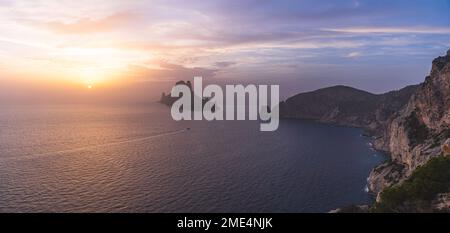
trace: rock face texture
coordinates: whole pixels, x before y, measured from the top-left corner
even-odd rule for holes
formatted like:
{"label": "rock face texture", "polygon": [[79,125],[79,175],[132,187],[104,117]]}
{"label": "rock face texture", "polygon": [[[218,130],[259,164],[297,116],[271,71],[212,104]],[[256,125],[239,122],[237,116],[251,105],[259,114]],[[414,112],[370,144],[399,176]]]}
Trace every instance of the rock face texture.
{"label": "rock face texture", "polygon": [[445,145],[450,137],[450,50],[446,56],[436,58],[432,64],[432,69],[430,74],[411,97],[406,105],[389,119],[382,137],[378,138],[375,143],[375,148],[390,152],[391,156],[391,161],[376,168],[372,172],[369,178],[369,188],[377,194],[385,188],[402,181],[409,176],[419,166],[424,164],[431,158],[441,154],[445,154],[448,148]]}
{"label": "rock face texture", "polygon": [[433,199],[432,205],[433,209],[443,212],[450,212],[450,193],[442,193],[438,195],[437,196],[434,201]]}
{"label": "rock face texture", "polygon": [[445,156],[450,156],[450,139],[447,139],[442,146],[441,151],[442,149],[442,154]]}

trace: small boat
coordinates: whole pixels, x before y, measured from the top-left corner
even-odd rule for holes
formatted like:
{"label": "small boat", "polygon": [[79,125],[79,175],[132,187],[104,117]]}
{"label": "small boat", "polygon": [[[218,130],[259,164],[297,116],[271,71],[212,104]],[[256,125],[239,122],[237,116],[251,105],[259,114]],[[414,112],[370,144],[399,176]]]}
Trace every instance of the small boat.
{"label": "small boat", "polygon": [[192,128],[187,127],[189,128],[186,128],[186,130],[190,130]]}

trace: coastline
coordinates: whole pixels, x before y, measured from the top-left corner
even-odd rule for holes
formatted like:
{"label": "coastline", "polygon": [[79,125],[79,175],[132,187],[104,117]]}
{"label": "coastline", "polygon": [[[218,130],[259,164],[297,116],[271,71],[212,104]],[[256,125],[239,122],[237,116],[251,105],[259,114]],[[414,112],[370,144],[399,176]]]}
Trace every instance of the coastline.
{"label": "coastline", "polygon": [[369,132],[370,131],[361,126],[355,125],[351,125],[340,123],[323,121],[315,119],[300,118],[290,117],[282,117],[281,120],[285,119],[292,120],[302,120],[332,126],[351,128],[362,130],[361,137],[365,137],[371,140],[370,141],[368,147],[372,150],[382,155],[384,159],[383,162],[377,165],[372,168],[369,174],[366,178],[366,185],[363,190],[371,197],[372,202],[369,204],[361,204],[355,203],[349,206],[342,207],[328,211],[327,213],[354,212],[359,212],[363,213],[367,212],[374,203],[376,203],[378,195],[375,191],[370,188],[370,179],[371,175],[375,170],[375,169],[379,167],[387,164],[392,158],[390,153],[386,151],[379,148],[375,142],[378,139],[383,136],[377,136]]}

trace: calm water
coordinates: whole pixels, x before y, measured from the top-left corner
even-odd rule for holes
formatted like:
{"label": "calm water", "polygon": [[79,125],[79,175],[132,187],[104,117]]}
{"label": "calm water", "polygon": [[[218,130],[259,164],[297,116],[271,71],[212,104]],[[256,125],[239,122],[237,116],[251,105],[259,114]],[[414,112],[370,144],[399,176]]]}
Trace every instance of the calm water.
{"label": "calm water", "polygon": [[372,200],[365,191],[366,179],[371,169],[384,160],[382,155],[369,148],[369,139],[360,136],[361,130],[295,120],[283,120],[277,132],[259,132],[259,122],[175,122],[171,120],[169,108],[158,104],[151,104],[144,107],[85,107],[79,106],[27,107],[0,107],[0,212],[229,212],[324,212],[347,205],[368,203]]}

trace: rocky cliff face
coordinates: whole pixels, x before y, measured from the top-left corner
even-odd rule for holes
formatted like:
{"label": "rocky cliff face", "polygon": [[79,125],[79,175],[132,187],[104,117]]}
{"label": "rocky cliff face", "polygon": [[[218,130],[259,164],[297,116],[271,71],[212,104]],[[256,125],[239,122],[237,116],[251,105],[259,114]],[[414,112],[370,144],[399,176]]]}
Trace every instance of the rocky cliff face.
{"label": "rocky cliff face", "polygon": [[372,191],[378,193],[385,188],[402,181],[410,175],[417,167],[423,165],[431,158],[446,152],[442,148],[448,138],[450,138],[450,50],[446,56],[436,58],[432,64],[432,69],[430,74],[411,97],[406,105],[399,111],[391,116],[388,121],[382,137],[376,140],[375,145],[377,149],[388,151],[391,155],[391,161],[380,166],[374,169],[369,178],[369,186]]}

